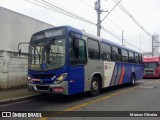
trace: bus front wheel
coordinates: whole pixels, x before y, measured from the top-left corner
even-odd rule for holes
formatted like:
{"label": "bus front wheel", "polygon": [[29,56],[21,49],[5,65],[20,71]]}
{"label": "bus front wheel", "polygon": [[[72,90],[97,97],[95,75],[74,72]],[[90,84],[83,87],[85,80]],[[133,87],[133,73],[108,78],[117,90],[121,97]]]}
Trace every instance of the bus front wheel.
{"label": "bus front wheel", "polygon": [[100,82],[96,76],[95,75],[92,79],[91,84],[91,91],[90,92],[91,96],[97,96],[100,92]]}

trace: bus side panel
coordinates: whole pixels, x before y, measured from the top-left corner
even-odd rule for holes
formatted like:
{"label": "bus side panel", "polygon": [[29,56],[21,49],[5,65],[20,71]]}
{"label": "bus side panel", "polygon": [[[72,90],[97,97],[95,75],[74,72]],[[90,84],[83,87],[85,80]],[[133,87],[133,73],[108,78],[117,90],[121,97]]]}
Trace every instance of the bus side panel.
{"label": "bus side panel", "polygon": [[104,76],[105,74],[104,79],[104,83],[105,87],[113,86],[115,85],[122,84],[124,80],[125,78],[126,80],[126,74],[124,64],[120,62],[109,62],[105,61],[104,64]]}
{"label": "bus side panel", "polygon": [[[115,78],[115,74],[114,74],[116,70],[115,71],[116,67],[116,63],[115,62],[105,61],[104,62],[104,87],[109,87],[112,82],[112,80]],[[114,81],[113,82],[114,84]]]}
{"label": "bus side panel", "polygon": [[102,87],[104,87],[104,83],[103,79],[104,75],[104,62],[99,60],[92,60],[88,59],[88,62],[86,66],[85,67],[85,86],[84,91],[90,91],[91,87],[91,81],[94,75],[97,74],[101,75],[102,79]]}
{"label": "bus side panel", "polygon": [[111,81],[110,82],[110,86],[114,86],[114,84],[116,80],[118,72],[118,65],[115,61],[114,69],[112,75]]}
{"label": "bus side panel", "polygon": [[70,86],[68,88],[69,94],[74,94],[82,92],[84,92],[84,78],[85,80],[84,76],[85,76],[84,70],[84,66],[72,66],[70,69],[70,75],[68,85]]}
{"label": "bus side panel", "polygon": [[131,64],[127,64],[127,63],[123,66],[125,66],[125,76],[123,82],[123,84],[128,83],[132,82],[131,81],[131,77],[132,73],[135,73],[136,78],[134,79],[138,80],[143,78],[143,66],[141,65]]}
{"label": "bus side panel", "polygon": [[[130,76],[131,66],[127,63],[116,62],[114,66],[114,68],[112,76],[110,83],[110,87],[111,86],[122,84],[129,83],[130,81]],[[108,77],[110,76],[105,76]]]}
{"label": "bus side panel", "polygon": [[127,63],[121,63],[123,62],[117,64],[119,64],[118,67],[119,65],[118,70],[120,72],[118,72],[117,76],[118,80],[117,78],[115,85],[129,83],[130,81],[130,65]]}
{"label": "bus side panel", "polygon": [[117,64],[117,72],[116,77],[114,81],[114,85],[118,85],[120,81],[120,80],[124,78],[124,74],[123,77],[121,77],[122,75],[123,70],[122,72],[123,64],[124,63],[120,62],[115,63]]}
{"label": "bus side panel", "polygon": [[136,79],[137,80],[144,78],[143,77],[143,67],[140,63],[140,65],[136,65],[135,69]]}
{"label": "bus side panel", "polygon": [[110,86],[112,86],[122,84],[130,83],[131,81],[130,76],[131,78],[131,73],[134,72],[135,72],[135,64],[134,66],[131,64],[119,62],[114,63],[116,64],[114,70]]}
{"label": "bus side panel", "polygon": [[124,66],[125,76],[123,80],[122,84],[129,83],[131,82],[131,79],[130,79],[133,68],[132,70],[132,64],[128,63],[124,63]]}
{"label": "bus side panel", "polygon": [[144,75],[144,65],[142,64],[140,64],[140,70],[141,68],[140,73],[140,78],[138,79],[142,79]]}

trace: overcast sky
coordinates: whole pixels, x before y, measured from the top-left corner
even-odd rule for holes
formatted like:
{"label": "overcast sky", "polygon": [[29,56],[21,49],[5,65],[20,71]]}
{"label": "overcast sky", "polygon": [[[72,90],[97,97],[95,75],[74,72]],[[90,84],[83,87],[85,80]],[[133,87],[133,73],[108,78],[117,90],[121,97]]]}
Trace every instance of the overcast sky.
{"label": "overcast sky", "polygon": [[[4,7],[17,12],[37,19],[54,25],[57,26],[66,25],[70,25],[95,35],[97,34],[96,29],[97,31],[96,26],[88,24],[60,14],[37,6],[25,1],[26,0],[0,0],[0,6]],[[102,26],[109,30],[121,38],[122,34],[122,29],[124,32],[124,39],[135,46],[134,49],[139,48],[140,48],[146,52],[151,50],[151,37],[150,37],[145,33],[133,22],[131,18],[121,11],[121,9],[117,6],[102,23]],[[159,34],[160,32],[160,0],[121,0],[121,4],[126,8],[144,29],[152,35],[155,34]],[[79,16],[84,18],[95,23],[96,23],[97,19],[97,15],[95,10],[94,9],[94,4],[96,0],[45,0],[60,7],[68,10]],[[105,11],[109,11],[113,8],[115,4],[113,0],[101,0],[101,8]],[[101,37],[108,39],[117,43],[121,44],[121,41],[113,37],[109,34],[101,30]],[[102,16],[101,14],[101,19],[105,18],[104,17],[107,13],[104,12]],[[131,47],[125,41],[124,43],[127,47]],[[29,0],[34,2],[36,2],[33,0]]]}

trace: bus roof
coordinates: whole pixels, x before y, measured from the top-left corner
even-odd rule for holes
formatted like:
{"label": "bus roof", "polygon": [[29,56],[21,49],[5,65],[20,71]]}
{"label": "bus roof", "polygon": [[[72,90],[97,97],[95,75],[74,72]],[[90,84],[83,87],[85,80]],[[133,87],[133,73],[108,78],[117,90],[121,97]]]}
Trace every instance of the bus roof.
{"label": "bus roof", "polygon": [[107,44],[107,43],[114,46],[119,47],[123,49],[127,50],[140,54],[140,53],[134,50],[129,48],[116,43],[106,39],[102,38],[99,37],[88,33],[84,31],[81,32],[84,34],[84,35],[94,39],[98,39],[96,40],[102,41],[102,42]]}
{"label": "bus roof", "polygon": [[123,49],[127,50],[137,53],[141,54],[140,53],[134,50],[129,48],[116,43],[106,39],[102,38],[99,37],[86,32],[82,30],[80,30],[76,28],[66,25],[65,26],[61,26],[47,29],[40,31],[32,35],[35,35],[43,31],[46,31],[51,30],[57,28],[66,28],[69,32],[73,32],[78,34],[81,35],[83,34],[84,36],[89,37],[93,39],[95,39],[103,42],[104,43],[112,45]]}

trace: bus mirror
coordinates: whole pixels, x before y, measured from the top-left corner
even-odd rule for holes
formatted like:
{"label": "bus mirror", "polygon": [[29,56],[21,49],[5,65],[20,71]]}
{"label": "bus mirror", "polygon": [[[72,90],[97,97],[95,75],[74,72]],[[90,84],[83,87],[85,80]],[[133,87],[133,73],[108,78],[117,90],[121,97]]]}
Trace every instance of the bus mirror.
{"label": "bus mirror", "polygon": [[19,50],[18,53],[19,51],[19,56],[21,56],[21,49],[19,49]]}
{"label": "bus mirror", "polygon": [[78,49],[79,47],[79,40],[76,39],[76,37],[73,41],[73,43],[74,49]]}
{"label": "bus mirror", "polygon": [[73,38],[73,44],[74,54],[75,58],[79,58],[79,40],[75,38],[74,40]]}
{"label": "bus mirror", "polygon": [[76,36],[77,35],[71,34],[69,35],[72,37],[73,41],[73,48],[76,49],[79,47],[79,42]]}
{"label": "bus mirror", "polygon": [[29,44],[29,42],[22,42],[18,44],[18,51],[19,57],[21,55],[21,51],[20,46],[22,44]]}

